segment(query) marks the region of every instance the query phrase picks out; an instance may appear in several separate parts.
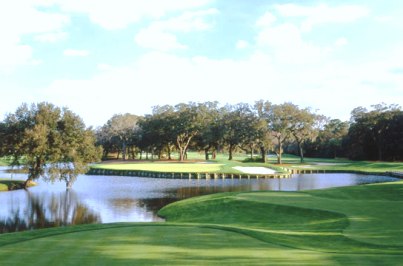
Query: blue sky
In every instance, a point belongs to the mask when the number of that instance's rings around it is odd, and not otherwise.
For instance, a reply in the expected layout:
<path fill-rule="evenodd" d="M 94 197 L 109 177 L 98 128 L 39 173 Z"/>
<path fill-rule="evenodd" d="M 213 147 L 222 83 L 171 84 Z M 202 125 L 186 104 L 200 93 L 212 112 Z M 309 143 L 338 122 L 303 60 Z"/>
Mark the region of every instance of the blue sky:
<path fill-rule="evenodd" d="M 326 116 L 348 120 L 352 109 L 359 106 L 367 107 L 381 102 L 403 105 L 403 0 L 377 1 L 336 1 L 202 0 L 151 0 L 145 1 L 123 0 L 19 0 L 0 2 L 0 116 L 13 111 L 23 102 L 32 103 L 48 101 L 60 106 L 66 106 L 82 117 L 88 126 L 101 126 L 114 114 L 127 112 L 142 115 L 151 112 L 151 106 L 184 102 L 218 101 L 222 104 L 243 102 L 252 103 L 261 99 L 277 103 L 289 101 L 302 107 L 309 107 Z"/>

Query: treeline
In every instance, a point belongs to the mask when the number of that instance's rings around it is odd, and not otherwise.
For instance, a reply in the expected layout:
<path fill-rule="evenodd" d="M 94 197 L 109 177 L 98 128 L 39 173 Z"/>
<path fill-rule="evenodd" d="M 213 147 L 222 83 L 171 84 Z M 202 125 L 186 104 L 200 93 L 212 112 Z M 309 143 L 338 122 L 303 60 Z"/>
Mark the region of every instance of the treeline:
<path fill-rule="evenodd" d="M 113 153 L 119 158 L 128 159 L 142 159 L 143 155 L 161 158 L 172 159 L 172 152 L 177 152 L 181 161 L 186 159 L 187 150 L 203 151 L 206 159 L 213 158 L 218 151 L 228 152 L 230 161 L 235 151 L 243 151 L 253 156 L 258 153 L 261 161 L 265 162 L 269 153 L 276 154 L 278 163 L 282 162 L 281 155 L 285 152 L 299 155 L 303 162 L 304 156 L 329 158 L 344 157 L 356 160 L 385 160 L 394 161 L 403 159 L 403 113 L 398 105 L 389 105 L 381 104 L 373 106 L 371 110 L 360 107 L 353 110 L 350 121 L 342 121 L 338 119 L 331 119 L 314 112 L 309 108 L 301 108 L 291 103 L 275 104 L 261 100 L 252 105 L 242 103 L 220 107 L 218 102 L 192 103 L 183 103 L 173 106 L 169 105 L 153 107 L 151 114 L 142 117 L 131 114 L 123 114 L 115 115 L 103 126 L 96 130 L 97 144 L 103 146 L 104 158 Z"/>

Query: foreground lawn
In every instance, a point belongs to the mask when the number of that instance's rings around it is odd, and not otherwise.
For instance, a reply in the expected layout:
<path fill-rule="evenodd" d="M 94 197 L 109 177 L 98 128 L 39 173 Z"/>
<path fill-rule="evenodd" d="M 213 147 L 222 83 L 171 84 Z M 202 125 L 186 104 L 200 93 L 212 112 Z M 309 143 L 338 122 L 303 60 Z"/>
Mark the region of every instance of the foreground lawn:
<path fill-rule="evenodd" d="M 26 265 L 214 265 L 352 265 L 403 265 L 403 259 L 403 190 L 403 181 L 398 182 L 300 192 L 261 192 L 225 193 L 193 198 L 169 205 L 161 210 L 160 214 L 167 218 L 168 223 L 140 224 L 124 223 L 120 224 L 92 225 L 50 229 L 0 235 L 0 256 L 2 264 Z"/>

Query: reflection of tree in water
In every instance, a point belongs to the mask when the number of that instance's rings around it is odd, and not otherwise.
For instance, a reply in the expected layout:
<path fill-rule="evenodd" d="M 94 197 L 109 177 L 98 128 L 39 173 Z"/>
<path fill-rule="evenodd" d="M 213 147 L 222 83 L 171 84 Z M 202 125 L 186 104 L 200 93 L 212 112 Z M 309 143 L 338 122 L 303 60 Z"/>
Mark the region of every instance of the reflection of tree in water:
<path fill-rule="evenodd" d="M 163 198 L 159 198 L 139 199 L 138 202 L 139 206 L 149 211 L 156 213 L 162 208 L 167 205 L 176 201 L 193 197 L 216 193 L 225 192 L 247 191 L 252 190 L 251 184 L 233 184 L 231 185 L 220 183 L 216 185 L 209 184 L 189 187 L 182 187 L 166 191 L 167 196 Z M 253 190 L 267 190 L 271 189 L 270 185 L 266 182 L 257 182 Z"/>
<path fill-rule="evenodd" d="M 12 215 L 7 219 L 0 222 L 0 233 L 14 232 L 19 231 L 37 229 L 41 228 L 56 227 L 81 224 L 100 223 L 101 221 L 100 216 L 79 202 L 77 200 L 76 194 L 72 191 L 66 191 L 57 195 L 53 194 L 51 198 L 41 196 L 33 195 L 27 190 L 27 196 L 28 202 L 25 210 L 21 211 L 19 208 L 12 210 Z"/>

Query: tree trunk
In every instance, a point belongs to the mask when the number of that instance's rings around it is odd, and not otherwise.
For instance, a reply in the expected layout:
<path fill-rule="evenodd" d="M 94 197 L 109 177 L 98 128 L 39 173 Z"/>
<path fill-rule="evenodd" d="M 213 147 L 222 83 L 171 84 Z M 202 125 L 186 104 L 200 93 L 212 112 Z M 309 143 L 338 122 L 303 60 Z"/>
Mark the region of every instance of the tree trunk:
<path fill-rule="evenodd" d="M 229 149 L 229 156 L 228 160 L 232 160 L 233 158 L 233 146 L 234 145 L 230 144 Z"/>
<path fill-rule="evenodd" d="M 24 190 L 25 188 L 26 190 L 33 181 L 33 179 L 31 178 L 29 178 L 24 182 L 23 186 Z"/>
<path fill-rule="evenodd" d="M 132 159 L 134 160 L 136 157 L 135 149 L 133 146 L 131 149 Z"/>
<path fill-rule="evenodd" d="M 122 157 L 125 162 L 126 158 L 126 151 L 127 153 L 126 149 L 127 151 L 126 142 L 123 142 L 122 145 Z"/>
<path fill-rule="evenodd" d="M 209 150 L 207 147 L 205 150 L 204 148 L 205 155 L 205 159 L 206 161 L 209 160 Z"/>
<path fill-rule="evenodd" d="M 120 155 L 120 151 L 118 151 L 117 156 L 116 160 L 117 159 L 118 160 Z"/>
<path fill-rule="evenodd" d="M 140 153 L 140 160 L 142 160 L 143 150 L 141 150 Z"/>
<path fill-rule="evenodd" d="M 168 160 L 172 160 L 171 155 L 171 147 L 168 143 L 167 147 L 168 155 Z"/>
<path fill-rule="evenodd" d="M 282 142 L 281 138 L 278 138 L 279 146 L 277 156 L 277 162 L 278 164 L 282 164 L 282 157 L 281 159 L 282 151 Z"/>
<path fill-rule="evenodd" d="M 265 147 L 264 146 L 260 146 L 261 158 L 262 162 L 265 163 L 267 162 L 266 151 Z"/>
<path fill-rule="evenodd" d="M 70 181 L 66 181 L 66 190 L 68 190 L 72 188 L 72 182 Z"/>
<path fill-rule="evenodd" d="M 181 147 L 179 147 L 179 157 L 180 155 L 179 159 L 181 162 L 184 161 L 185 157 L 185 149 L 184 149 Z"/>
<path fill-rule="evenodd" d="M 212 154 L 212 159 L 215 160 L 216 158 L 216 150 L 214 150 Z"/>
<path fill-rule="evenodd" d="M 300 162 L 303 163 L 304 161 L 304 157 L 302 143 L 298 143 L 299 150 L 300 156 Z"/>

